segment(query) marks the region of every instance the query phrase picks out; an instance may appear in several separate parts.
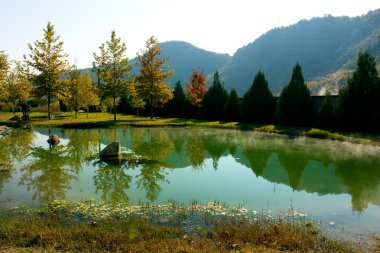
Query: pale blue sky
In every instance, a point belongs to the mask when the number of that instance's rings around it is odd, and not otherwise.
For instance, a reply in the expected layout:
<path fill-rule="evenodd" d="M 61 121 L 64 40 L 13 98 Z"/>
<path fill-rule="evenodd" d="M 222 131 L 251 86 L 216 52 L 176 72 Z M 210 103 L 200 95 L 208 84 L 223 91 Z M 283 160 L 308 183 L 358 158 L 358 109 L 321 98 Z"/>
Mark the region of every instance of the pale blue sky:
<path fill-rule="evenodd" d="M 247 44 L 274 27 L 293 24 L 302 19 L 329 14 L 336 16 L 354 16 L 366 14 L 368 11 L 380 8 L 380 0 L 280 0 L 198 0 L 184 1 L 176 0 L 68 0 L 0 0 L 0 29 L 1 33 L 0 50 L 5 50 L 11 60 L 22 60 L 22 55 L 29 52 L 26 44 L 42 38 L 44 28 L 49 20 L 55 27 L 56 32 L 64 43 L 64 49 L 69 55 L 68 59 L 72 63 L 76 62 L 79 67 L 90 67 L 93 60 L 93 52 L 98 53 L 98 46 L 110 38 L 111 30 L 115 30 L 117 35 L 127 44 L 127 55 L 131 58 L 135 57 L 138 50 L 144 48 L 146 40 L 152 35 L 162 42 L 173 40 L 184 40 L 196 46 L 210 51 L 233 54 L 237 49 Z"/>

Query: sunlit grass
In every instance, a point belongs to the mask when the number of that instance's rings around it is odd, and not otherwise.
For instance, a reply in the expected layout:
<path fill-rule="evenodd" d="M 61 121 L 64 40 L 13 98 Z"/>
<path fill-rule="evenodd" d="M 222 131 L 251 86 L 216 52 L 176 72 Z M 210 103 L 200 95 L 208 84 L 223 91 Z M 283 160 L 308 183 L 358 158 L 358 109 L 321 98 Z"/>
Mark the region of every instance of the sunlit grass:
<path fill-rule="evenodd" d="M 274 134 L 280 134 L 292 136 L 305 136 L 314 138 L 327 139 L 374 145 L 379 145 L 379 141 L 354 136 L 350 133 L 340 133 L 332 131 L 313 128 L 296 127 L 276 125 L 262 125 L 238 122 L 216 121 L 193 119 L 156 117 L 152 119 L 147 116 L 140 116 L 121 114 L 117 114 L 117 120 L 114 122 L 112 113 L 89 113 L 79 112 L 76 119 L 74 113 L 68 112 L 52 113 L 52 120 L 48 120 L 46 112 L 33 112 L 29 115 L 33 118 L 31 122 L 23 122 L 20 124 L 32 124 L 33 126 L 48 127 L 88 128 L 100 128 L 112 126 L 152 127 L 198 127 L 213 128 L 236 129 Z M 21 125 L 16 121 L 9 120 L 15 114 L 12 113 L 0 113 L 0 125 L 17 126 Z M 19 112 L 17 115 L 22 115 Z"/>

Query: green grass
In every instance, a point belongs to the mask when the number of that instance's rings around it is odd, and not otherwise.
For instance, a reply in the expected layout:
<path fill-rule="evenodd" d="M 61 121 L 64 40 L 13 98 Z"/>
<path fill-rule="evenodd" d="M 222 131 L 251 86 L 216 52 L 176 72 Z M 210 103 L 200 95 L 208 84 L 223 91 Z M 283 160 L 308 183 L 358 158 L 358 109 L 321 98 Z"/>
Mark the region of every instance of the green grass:
<path fill-rule="evenodd" d="M 149 117 L 120 114 L 117 115 L 117 121 L 113 121 L 113 114 L 107 113 L 90 113 L 87 118 L 87 113 L 78 113 L 78 117 L 76 120 L 73 113 L 56 113 L 52 115 L 52 120 L 48 120 L 46 112 L 33 112 L 29 115 L 33 118 L 31 122 L 24 122 L 21 124 L 31 124 L 38 127 L 88 128 L 102 128 L 112 126 L 152 127 L 203 127 L 212 128 L 235 129 L 260 132 L 272 134 L 280 134 L 292 136 L 305 136 L 313 138 L 327 139 L 357 143 L 375 145 L 380 145 L 379 140 L 368 138 L 352 137 L 352 133 L 339 133 L 327 130 L 312 128 L 296 127 L 273 125 L 262 125 L 237 122 L 216 121 L 192 119 L 155 117 L 153 120 Z M 15 126 L 20 126 L 19 122 L 8 120 L 15 114 L 11 113 L 0 113 L 0 125 Z"/>
<path fill-rule="evenodd" d="M 58 251 L 75 252 L 237 252 L 281 252 L 285 251 L 304 252 L 364 252 L 362 248 L 328 238 L 314 223 L 308 221 L 270 217 L 264 214 L 259 214 L 253 217 L 241 215 L 247 211 L 241 208 L 226 211 L 224 207 L 213 203 L 203 207 L 196 202 L 189 206 L 176 206 L 172 204 L 161 206 L 150 206 L 136 207 L 117 205 L 113 207 L 99 205 L 89 202 L 85 203 L 56 201 L 47 208 L 31 209 L 4 210 L 0 212 L 0 251 L 27 252 L 54 252 Z M 196 223 L 192 223 L 191 219 L 196 219 Z M 218 215 L 212 214 L 219 211 Z M 107 213 L 113 215 L 101 215 Z"/>

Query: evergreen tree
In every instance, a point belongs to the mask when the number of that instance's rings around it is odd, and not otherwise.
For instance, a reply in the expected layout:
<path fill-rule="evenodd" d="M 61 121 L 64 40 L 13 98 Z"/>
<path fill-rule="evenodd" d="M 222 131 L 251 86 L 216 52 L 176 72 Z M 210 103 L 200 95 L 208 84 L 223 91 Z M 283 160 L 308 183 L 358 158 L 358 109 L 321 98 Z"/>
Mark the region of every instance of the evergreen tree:
<path fill-rule="evenodd" d="M 174 98 L 167 103 L 166 110 L 167 113 L 166 114 L 171 117 L 183 117 L 183 113 L 185 100 L 185 95 L 180 81 L 176 82 L 176 83 L 173 95 L 174 95 Z"/>
<path fill-rule="evenodd" d="M 275 101 L 271 92 L 269 88 L 263 72 L 259 71 L 255 77 L 252 85 L 249 89 L 244 95 L 242 105 L 242 114 L 243 120 L 248 122 L 263 123 L 270 123 L 274 121 L 275 107 Z"/>
<path fill-rule="evenodd" d="M 221 83 L 218 71 L 216 71 L 214 75 L 214 79 L 212 85 L 206 93 L 203 99 L 202 109 L 203 117 L 207 119 L 222 119 L 225 105 L 228 99 L 228 94 Z"/>
<path fill-rule="evenodd" d="M 376 69 L 376 63 L 372 55 L 367 51 L 359 53 L 357 68 L 347 83 L 347 86 L 340 90 L 339 99 L 339 106 L 338 110 L 341 127 L 351 130 L 358 131 L 380 131 L 380 82 L 377 70 Z"/>
<path fill-rule="evenodd" d="M 131 67 L 128 62 L 128 58 L 125 56 L 126 50 L 125 43 L 121 43 L 121 38 L 116 38 L 115 31 L 111 31 L 111 40 L 106 42 L 106 46 L 104 43 L 99 47 L 100 51 L 100 55 L 93 54 L 95 60 L 93 63 L 93 70 L 98 78 L 98 87 L 100 95 L 102 99 L 112 98 L 113 104 L 114 117 L 114 121 L 116 121 L 117 107 L 117 103 L 118 98 L 126 92 L 129 78 L 129 72 Z"/>
<path fill-rule="evenodd" d="M 239 121 L 240 119 L 240 108 L 239 99 L 237 93 L 238 92 L 234 89 L 232 89 L 229 96 L 224 109 L 224 118 L 229 121 Z"/>
<path fill-rule="evenodd" d="M 335 107 L 332 100 L 331 95 L 327 93 L 318 110 L 317 114 L 316 123 L 318 127 L 325 128 L 334 128 L 335 126 L 336 121 L 335 114 Z"/>
<path fill-rule="evenodd" d="M 60 77 L 64 75 L 67 68 L 66 55 L 63 51 L 63 42 L 59 41 L 60 36 L 55 36 L 54 27 L 49 21 L 45 30 L 44 28 L 44 36 L 42 41 L 37 40 L 32 44 L 27 44 L 31 52 L 29 55 L 24 57 L 28 65 L 33 70 L 30 76 L 36 95 L 40 97 L 46 96 L 48 100 L 48 113 L 49 121 L 51 118 L 50 106 L 52 98 L 56 97 L 59 93 L 62 87 L 62 83 Z"/>
<path fill-rule="evenodd" d="M 293 69 L 292 77 L 288 85 L 284 87 L 281 94 L 277 105 L 276 116 L 280 124 L 299 126 L 307 126 L 311 124 L 312 112 L 312 104 L 309 90 L 304 82 L 301 66 L 297 62 L 297 65 Z"/>
<path fill-rule="evenodd" d="M 137 55 L 137 64 L 140 68 L 140 74 L 137 78 L 137 81 L 142 85 L 138 86 L 139 89 L 139 93 L 149 106 L 150 110 L 150 115 L 153 119 L 153 108 L 160 108 L 170 100 L 174 97 L 170 87 L 164 80 L 175 74 L 173 70 L 168 70 L 168 66 L 165 65 L 169 58 L 159 58 L 161 51 L 161 49 L 157 39 L 152 36 L 151 38 L 146 41 L 146 50 Z"/>

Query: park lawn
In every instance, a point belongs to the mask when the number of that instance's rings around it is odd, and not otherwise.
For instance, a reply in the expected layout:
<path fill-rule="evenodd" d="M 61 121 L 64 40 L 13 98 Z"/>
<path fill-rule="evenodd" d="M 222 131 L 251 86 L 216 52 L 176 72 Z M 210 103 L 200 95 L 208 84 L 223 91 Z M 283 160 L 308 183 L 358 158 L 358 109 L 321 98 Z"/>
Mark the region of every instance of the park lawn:
<path fill-rule="evenodd" d="M 100 128 L 114 126 L 149 127 L 201 127 L 212 128 L 235 129 L 239 130 L 261 132 L 271 134 L 279 134 L 291 136 L 305 136 L 313 138 L 325 139 L 380 146 L 380 140 L 377 135 L 368 135 L 345 132 L 339 132 L 314 128 L 271 125 L 265 125 L 236 122 L 231 122 L 215 120 L 186 119 L 182 118 L 172 118 L 156 117 L 152 119 L 147 116 L 141 116 L 122 114 L 117 114 L 117 121 L 113 120 L 113 114 L 100 112 L 87 114 L 82 112 L 77 114 L 77 118 L 74 118 L 74 113 L 68 112 L 52 113 L 52 119 L 48 120 L 46 112 L 31 112 L 32 122 L 24 122 L 21 124 L 30 124 L 36 127 L 52 127 L 75 128 Z M 18 122 L 10 120 L 15 114 L 2 112 L 0 115 L 0 125 L 15 126 L 19 126 Z M 15 115 L 21 116 L 21 112 Z"/>

